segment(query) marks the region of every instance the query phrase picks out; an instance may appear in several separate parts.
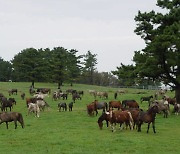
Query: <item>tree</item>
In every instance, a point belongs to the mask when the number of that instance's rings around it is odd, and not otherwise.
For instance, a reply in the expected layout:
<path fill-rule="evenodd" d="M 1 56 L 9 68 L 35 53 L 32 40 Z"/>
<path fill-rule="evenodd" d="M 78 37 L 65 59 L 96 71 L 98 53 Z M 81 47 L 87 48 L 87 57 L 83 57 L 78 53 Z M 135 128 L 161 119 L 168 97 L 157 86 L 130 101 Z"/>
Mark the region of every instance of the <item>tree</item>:
<path fill-rule="evenodd" d="M 76 55 L 78 51 L 73 49 L 71 49 L 68 53 L 68 57 L 67 61 L 68 59 L 67 65 L 67 69 L 68 79 L 70 82 L 72 87 L 74 81 L 77 80 L 77 79 L 80 75 L 81 71 L 80 60 L 82 58 L 81 54 L 80 56 L 76 56 Z"/>
<path fill-rule="evenodd" d="M 11 79 L 12 67 L 11 63 L 7 61 L 4 61 L 0 56 L 0 81 L 5 81 L 3 82 L 8 81 Z"/>
<path fill-rule="evenodd" d="M 120 67 L 119 68 L 118 66 L 116 71 L 112 71 L 113 74 L 117 76 L 119 80 L 119 84 L 122 86 L 134 86 L 136 84 L 135 80 L 136 82 L 137 74 L 135 72 L 135 66 L 131 65 L 123 65 L 122 62 Z"/>
<path fill-rule="evenodd" d="M 13 74 L 16 81 L 27 81 L 32 82 L 32 87 L 34 87 L 34 83 L 36 80 L 37 82 L 40 75 L 39 69 L 41 58 L 39 55 L 39 53 L 36 49 L 32 48 L 28 48 L 21 51 L 21 52 L 14 56 L 14 57 L 12 61 L 13 69 Z"/>
<path fill-rule="evenodd" d="M 89 51 L 88 50 L 87 54 L 84 55 L 84 62 L 83 75 L 89 80 L 89 84 L 93 84 L 93 74 L 96 69 L 96 67 L 95 67 L 97 63 L 97 59 L 96 56 L 98 55 L 94 54 L 93 54 Z"/>
<path fill-rule="evenodd" d="M 137 26 L 135 30 L 136 34 L 141 36 L 142 40 L 143 38 L 147 46 L 143 50 L 135 52 L 133 59 L 136 64 L 136 70 L 141 78 L 148 77 L 154 80 L 157 79 L 161 81 L 165 84 L 171 86 L 175 91 L 175 95 L 178 103 L 180 103 L 180 13 L 179 0 L 157 0 L 157 5 L 166 11 L 166 13 L 155 13 L 155 11 L 141 13 L 140 10 L 135 18 L 136 23 L 137 21 Z"/>

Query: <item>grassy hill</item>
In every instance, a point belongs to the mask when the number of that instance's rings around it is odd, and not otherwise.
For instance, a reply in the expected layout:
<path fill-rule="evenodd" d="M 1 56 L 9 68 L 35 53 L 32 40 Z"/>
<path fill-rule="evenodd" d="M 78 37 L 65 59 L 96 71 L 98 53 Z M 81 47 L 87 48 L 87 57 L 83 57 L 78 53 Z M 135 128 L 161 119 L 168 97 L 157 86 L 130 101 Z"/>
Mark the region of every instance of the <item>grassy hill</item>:
<path fill-rule="evenodd" d="M 65 84 L 62 88 L 63 91 L 70 88 L 78 90 L 82 90 L 86 93 L 81 100 L 77 100 L 75 104 L 72 112 L 59 112 L 57 106 L 58 102 L 63 102 L 63 100 L 53 101 L 51 95 L 44 99 L 50 104 L 50 109 L 40 113 L 40 117 L 38 119 L 33 115 L 27 115 L 27 109 L 25 100 L 22 100 L 20 96 L 21 92 L 26 92 L 26 97 L 30 97 L 29 90 L 30 83 L 26 83 L 0 82 L 0 93 L 2 93 L 8 97 L 8 90 L 12 88 L 18 88 L 18 95 L 13 95 L 17 102 L 17 106 L 14 106 L 13 111 L 21 112 L 23 115 L 25 123 L 25 127 L 23 130 L 18 123 L 16 131 L 14 128 L 14 123 L 9 123 L 9 128 L 7 131 L 5 123 L 0 125 L 0 145 L 1 153 L 32 153 L 65 153 L 77 154 L 84 153 L 82 154 L 108 153 L 112 154 L 121 153 L 132 153 L 136 154 L 153 153 L 180 153 L 179 145 L 180 127 L 180 116 L 176 116 L 172 113 L 166 120 L 162 114 L 158 114 L 156 120 L 156 134 L 154 134 L 151 126 L 149 134 L 146 134 L 147 124 L 142 124 L 142 132 L 137 132 L 137 130 L 118 130 L 113 133 L 104 125 L 103 130 L 99 130 L 97 123 L 97 120 L 101 113 L 100 110 L 97 117 L 88 117 L 86 110 L 86 105 L 92 102 L 94 99 L 88 92 L 88 90 L 93 89 L 99 91 L 106 91 L 110 94 L 108 100 L 97 99 L 100 101 L 104 101 L 108 102 L 113 99 L 113 92 L 117 90 L 117 88 L 104 87 L 78 84 L 71 87 Z M 148 96 L 154 93 L 156 91 L 133 89 L 127 89 L 127 93 L 122 95 L 118 95 L 118 100 L 131 99 L 135 99 L 140 105 L 140 107 L 146 110 L 148 106 L 147 102 L 140 103 L 140 98 L 143 96 Z M 40 88 L 44 87 L 49 88 L 53 91 L 57 90 L 57 84 L 47 83 L 35 83 L 35 87 Z M 168 91 L 168 96 L 174 96 L 174 93 Z M 71 102 L 71 96 L 69 96 L 67 101 L 67 103 Z M 139 92 L 143 92 L 146 94 L 136 94 Z M 172 105 L 171 110 L 172 112 Z"/>

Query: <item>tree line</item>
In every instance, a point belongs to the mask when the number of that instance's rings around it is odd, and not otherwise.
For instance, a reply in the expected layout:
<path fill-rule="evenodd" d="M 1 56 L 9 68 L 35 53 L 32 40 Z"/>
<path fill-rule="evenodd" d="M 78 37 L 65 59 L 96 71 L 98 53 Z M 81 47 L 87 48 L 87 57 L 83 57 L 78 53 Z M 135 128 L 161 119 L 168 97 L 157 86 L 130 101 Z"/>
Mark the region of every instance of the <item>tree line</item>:
<path fill-rule="evenodd" d="M 98 72 L 96 68 L 97 62 L 96 54 L 92 54 L 90 50 L 84 55 L 77 55 L 78 51 L 74 49 L 68 50 L 63 47 L 55 47 L 51 50 L 48 48 L 44 49 L 40 49 L 30 48 L 24 49 L 16 55 L 14 57 L 11 61 L 6 61 L 0 58 L 0 81 L 9 81 L 9 80 L 17 82 L 30 82 L 33 84 L 30 86 L 34 87 L 35 82 L 54 82 L 58 84 L 58 89 L 62 86 L 64 82 L 69 83 L 71 86 L 74 83 L 80 83 L 105 86 L 113 85 L 117 85 L 118 81 L 111 73 L 107 72 Z"/>

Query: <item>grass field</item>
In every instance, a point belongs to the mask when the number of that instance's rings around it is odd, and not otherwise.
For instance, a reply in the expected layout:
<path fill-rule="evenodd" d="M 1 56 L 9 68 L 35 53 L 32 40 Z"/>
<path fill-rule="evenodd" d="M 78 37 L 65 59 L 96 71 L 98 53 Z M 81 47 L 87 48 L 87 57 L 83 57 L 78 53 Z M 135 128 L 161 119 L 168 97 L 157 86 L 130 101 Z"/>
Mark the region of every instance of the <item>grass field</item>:
<path fill-rule="evenodd" d="M 25 123 L 25 127 L 23 130 L 18 123 L 16 131 L 14 128 L 14 123 L 9 123 L 9 128 L 7 131 L 5 123 L 0 125 L 0 154 L 6 154 L 16 153 L 20 154 L 46 153 L 58 154 L 60 153 L 64 154 L 68 153 L 75 154 L 99 154 L 104 153 L 113 154 L 120 153 L 127 154 L 131 153 L 136 154 L 155 153 L 161 154 L 180 153 L 180 117 L 173 114 L 171 114 L 166 120 L 161 113 L 156 116 L 156 134 L 154 134 L 151 126 L 149 134 L 146 134 L 147 124 L 142 124 L 142 132 L 137 132 L 137 130 L 118 130 L 113 133 L 104 125 L 103 130 L 99 130 L 97 123 L 97 120 L 101 113 L 101 110 L 97 117 L 88 117 L 86 110 L 86 105 L 92 102 L 95 99 L 87 93 L 89 89 L 94 89 L 98 91 L 107 91 L 109 94 L 109 99 L 105 101 L 113 100 L 113 92 L 118 90 L 114 88 L 85 85 L 75 85 L 71 87 L 65 84 L 62 88 L 63 91 L 70 88 L 78 90 L 84 90 L 85 94 L 81 100 L 76 101 L 72 112 L 58 112 L 57 106 L 58 102 L 62 102 L 64 100 L 52 101 L 52 96 L 45 99 L 51 107 L 50 109 L 40 113 L 40 118 L 36 118 L 33 114 L 27 116 L 27 110 L 25 100 L 22 100 L 20 96 L 21 92 L 26 92 L 26 97 L 30 97 L 28 90 L 31 83 L 26 83 L 0 82 L 0 93 L 2 93 L 9 98 L 7 90 L 13 88 L 18 88 L 18 95 L 13 95 L 17 102 L 17 106 L 14 106 L 13 111 L 21 112 L 23 115 Z M 128 89 L 128 93 L 122 95 L 118 95 L 118 100 L 131 99 L 135 99 L 138 103 L 141 96 L 148 96 L 155 93 L 152 91 L 135 89 Z M 51 88 L 52 91 L 57 90 L 57 84 L 45 83 L 35 83 L 35 87 L 42 87 Z M 139 106 L 144 109 L 147 109 L 148 103 L 144 102 Z M 147 94 L 135 94 L 140 91 L 143 91 Z M 168 96 L 174 96 L 174 93 L 168 92 Z M 71 102 L 71 97 L 68 97 L 67 103 Z"/>

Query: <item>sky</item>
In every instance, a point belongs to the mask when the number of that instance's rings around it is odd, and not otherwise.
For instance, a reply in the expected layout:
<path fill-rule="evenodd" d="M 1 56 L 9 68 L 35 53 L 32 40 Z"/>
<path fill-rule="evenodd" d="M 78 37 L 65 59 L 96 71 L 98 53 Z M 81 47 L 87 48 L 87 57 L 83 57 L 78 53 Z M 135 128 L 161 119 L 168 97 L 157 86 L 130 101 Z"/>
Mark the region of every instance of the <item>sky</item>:
<path fill-rule="evenodd" d="M 109 72 L 117 69 L 117 68 L 121 63 L 128 65 L 133 63 L 132 59 L 135 51 L 143 49 L 145 45 L 144 41 L 138 36 L 134 32 L 136 25 L 134 18 L 138 13 L 138 9 L 143 12 L 148 12 L 152 10 L 158 11 L 161 9 L 156 6 L 156 0 L 82 0 L 0 0 L 0 57 L 7 61 L 12 60 L 14 56 L 24 49 L 33 47 L 37 49 L 41 48 L 45 49 L 46 48 L 63 47 L 69 50 L 74 49 L 78 50 L 78 55 L 86 54 L 90 50 L 93 54 L 97 54 L 97 70 L 101 72 L 104 71 Z"/>

